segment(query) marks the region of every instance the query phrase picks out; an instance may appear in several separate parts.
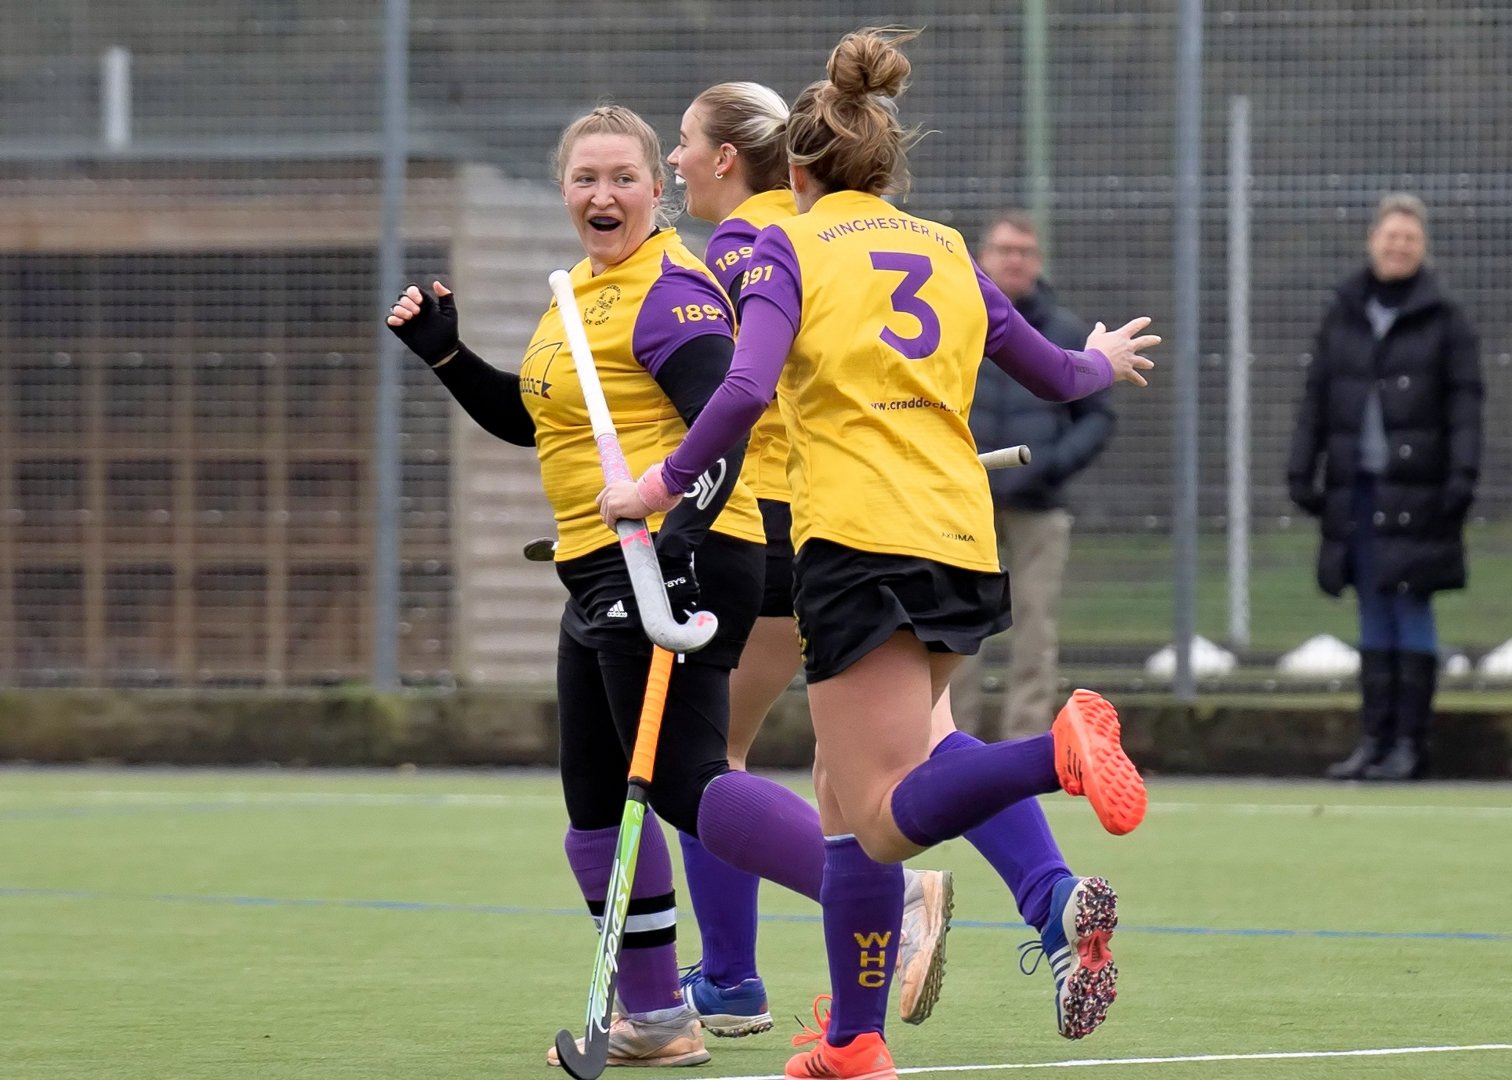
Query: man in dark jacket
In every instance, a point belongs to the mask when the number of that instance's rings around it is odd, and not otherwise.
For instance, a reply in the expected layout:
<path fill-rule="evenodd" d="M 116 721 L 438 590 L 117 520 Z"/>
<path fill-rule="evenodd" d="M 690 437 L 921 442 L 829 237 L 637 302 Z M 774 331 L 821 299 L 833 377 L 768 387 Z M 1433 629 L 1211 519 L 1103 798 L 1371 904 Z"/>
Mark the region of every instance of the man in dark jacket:
<path fill-rule="evenodd" d="M 1022 443 L 1029 445 L 1033 459 L 1027 467 L 990 472 L 1001 561 L 1009 573 L 1014 624 L 1009 636 L 1011 652 L 1006 699 L 999 732 L 984 722 L 984 737 L 1009 738 L 1048 731 L 1057 709 L 1057 617 L 1061 586 L 1069 551 L 1071 519 L 1065 507 L 1064 484 L 1097 457 L 1113 431 L 1114 419 L 1107 390 L 1070 404 L 1043 402 L 992 364 L 982 364 L 969 423 L 980 450 Z M 1029 324 L 1054 343 L 1073 350 L 1083 348 L 1090 328 L 1056 302 L 1050 287 L 1041 280 L 1042 259 L 1032 218 L 1023 211 L 1007 211 L 991 221 L 976 252 L 982 271 L 1002 289 Z M 970 728 L 980 715 L 981 664 L 972 657 L 953 681 L 952 694 L 956 715 Z"/>
<path fill-rule="evenodd" d="M 1351 584 L 1357 596 L 1360 630 L 1362 738 L 1352 754 L 1328 770 L 1337 779 L 1410 779 L 1427 771 L 1427 741 L 1436 682 L 1438 642 L 1431 598 L 1436 591 L 1463 588 L 1467 579 L 1462 530 L 1479 474 L 1483 388 L 1475 330 L 1426 264 L 1426 208 L 1414 195 L 1394 194 L 1382 199 L 1368 237 L 1369 264 L 1344 281 L 1323 320 L 1306 378 L 1288 465 L 1289 495 L 1301 509 L 1322 519 L 1317 583 L 1335 597 Z"/>

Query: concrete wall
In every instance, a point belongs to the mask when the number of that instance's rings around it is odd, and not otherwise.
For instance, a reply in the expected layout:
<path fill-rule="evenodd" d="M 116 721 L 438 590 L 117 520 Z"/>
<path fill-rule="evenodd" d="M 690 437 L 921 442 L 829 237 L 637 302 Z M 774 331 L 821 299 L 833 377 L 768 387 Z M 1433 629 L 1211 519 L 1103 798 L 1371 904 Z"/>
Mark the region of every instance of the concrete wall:
<path fill-rule="evenodd" d="M 291 693 L 232 693 L 20 691 L 0 694 L 0 761 L 161 763 L 191 765 L 285 764 L 298 766 L 489 765 L 550 764 L 556 759 L 555 704 L 553 696 L 474 690 L 382 696 L 355 690 Z M 1129 696 L 1119 700 L 1127 748 L 1149 774 L 1320 775 L 1325 765 L 1346 753 L 1357 735 L 1354 700 L 1339 694 L 1262 701 L 1255 698 L 1216 699 L 1185 707 L 1164 696 Z M 1512 704 L 1467 696 L 1442 707 L 1433 731 L 1436 777 L 1512 779 Z M 752 755 L 753 766 L 807 767 L 812 762 L 812 737 L 804 695 L 794 690 L 773 711 Z"/>

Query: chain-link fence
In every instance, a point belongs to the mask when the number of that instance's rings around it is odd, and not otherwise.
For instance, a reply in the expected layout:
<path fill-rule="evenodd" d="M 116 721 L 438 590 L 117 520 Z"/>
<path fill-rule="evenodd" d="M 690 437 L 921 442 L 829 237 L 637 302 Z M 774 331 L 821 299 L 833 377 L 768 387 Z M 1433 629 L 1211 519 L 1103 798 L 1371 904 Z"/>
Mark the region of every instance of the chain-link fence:
<path fill-rule="evenodd" d="M 8 13 L 0 69 L 0 685 L 285 684 L 366 680 L 373 652 L 375 460 L 384 452 L 401 462 L 399 670 L 408 682 L 546 679 L 560 592 L 548 568 L 521 566 L 516 540 L 549 527 L 528 457 L 487 446 L 425 371 L 406 364 L 399 445 L 374 446 L 384 5 L 343 0 L 124 0 L 109 6 L 68 1 Z M 1444 643 L 1474 660 L 1512 636 L 1512 432 L 1496 423 L 1512 394 L 1507 288 L 1512 281 L 1512 80 L 1512 7 L 1467 3 L 1234 0 L 1205 5 L 1197 632 L 1231 646 L 1228 540 L 1230 101 L 1249 105 L 1249 451 L 1248 606 L 1238 670 L 1266 679 L 1279 656 L 1320 631 L 1353 640 L 1352 609 L 1321 598 L 1313 583 L 1314 523 L 1291 517 L 1282 471 L 1303 364 L 1330 288 L 1360 264 L 1372 207 L 1385 190 L 1410 189 L 1428 202 L 1437 267 L 1480 331 L 1488 396 L 1483 478 L 1470 530 L 1471 588 L 1439 604 Z M 794 97 L 844 31 L 883 20 L 877 8 L 856 3 L 412 0 L 409 27 L 407 268 L 471 284 L 463 315 L 507 366 L 547 298 L 545 271 L 572 258 L 571 234 L 548 190 L 546 160 L 563 123 L 604 97 L 636 107 L 670 140 L 688 100 L 711 82 L 754 78 Z M 948 2 L 889 10 L 884 21 L 922 26 L 904 116 L 932 132 L 915 151 L 909 209 L 976 233 L 1002 207 L 1036 208 L 1060 299 L 1088 320 L 1151 314 L 1168 332 L 1172 322 L 1177 0 L 1028 0 L 1022 5 Z M 1072 667 L 1137 668 L 1172 635 L 1173 379 L 1168 365 L 1148 392 L 1118 394 L 1118 428 L 1108 451 L 1070 486 L 1077 524 L 1062 620 L 1063 660 Z"/>

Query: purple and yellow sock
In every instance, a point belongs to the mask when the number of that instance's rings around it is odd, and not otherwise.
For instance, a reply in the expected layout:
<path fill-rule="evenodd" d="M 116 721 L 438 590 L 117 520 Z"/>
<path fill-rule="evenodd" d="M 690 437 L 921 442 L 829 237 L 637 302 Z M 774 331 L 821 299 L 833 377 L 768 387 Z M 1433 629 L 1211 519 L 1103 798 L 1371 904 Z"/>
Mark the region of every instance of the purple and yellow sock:
<path fill-rule="evenodd" d="M 659 820 L 648 811 L 644 821 L 619 964 L 618 995 L 627 1013 L 644 1014 L 682 1005 L 676 957 L 676 908 L 670 857 Z M 564 844 L 568 860 L 597 927 L 601 927 L 618 836 L 618 828 L 579 830 L 569 827 Z"/>
<path fill-rule="evenodd" d="M 958 748 L 932 757 L 914 768 L 894 789 L 890 811 L 900 832 L 911 841 L 925 848 L 958 837 L 1025 798 L 1061 790 L 1055 766 L 1053 737 L 1048 733 L 1018 740 Z"/>
<path fill-rule="evenodd" d="M 759 879 L 756 875 L 733 867 L 709 852 L 697 838 L 685 833 L 679 833 L 690 901 L 699 927 L 702 944 L 702 968 L 704 976 L 718 986 L 729 987 L 757 976 L 755 953 L 757 934 L 757 906 Z"/>
<path fill-rule="evenodd" d="M 1056 882 L 1071 873 L 1056 843 L 1037 799 L 1027 798 L 1013 804 L 982 824 L 966 831 L 963 837 L 981 853 L 1008 886 L 1014 897 L 1021 915 L 1028 924 L 1042 931 L 1049 914 L 1050 892 Z M 962 731 L 954 731 L 932 750 L 931 756 L 982 745 L 982 741 Z"/>
<path fill-rule="evenodd" d="M 889 990 L 898 954 L 903 905 L 903 871 L 900 863 L 882 864 L 869 859 L 854 836 L 825 837 L 825 865 L 821 897 L 823 926 L 831 980 L 832 998 L 827 1040 L 833 1046 L 846 1046 L 859 1034 L 884 1031 Z"/>

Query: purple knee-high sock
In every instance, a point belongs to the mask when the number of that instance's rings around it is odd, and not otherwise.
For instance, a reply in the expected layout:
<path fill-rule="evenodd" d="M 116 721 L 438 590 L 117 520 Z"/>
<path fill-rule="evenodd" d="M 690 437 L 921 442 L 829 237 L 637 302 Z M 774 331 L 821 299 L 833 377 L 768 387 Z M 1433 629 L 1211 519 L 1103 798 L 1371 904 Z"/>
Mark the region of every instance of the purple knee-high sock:
<path fill-rule="evenodd" d="M 895 788 L 890 806 L 897 829 L 912 842 L 924 848 L 960 836 L 1022 799 L 1061 789 L 1054 763 L 1054 738 L 1048 733 L 1028 738 L 959 749 L 932 757 L 914 768 Z"/>
<path fill-rule="evenodd" d="M 1071 873 L 1054 839 L 1039 803 L 1033 798 L 1027 798 L 1013 804 L 982 824 L 965 832 L 964 838 L 983 855 L 1008 886 L 1025 922 L 1042 931 L 1049 914 L 1050 891 L 1056 882 Z M 962 731 L 953 731 L 936 746 L 931 756 L 982 745 L 982 741 Z"/>
<path fill-rule="evenodd" d="M 640 1014 L 676 1007 L 682 1004 L 675 949 L 676 914 L 671 862 L 659 820 L 648 812 L 644 822 L 619 963 L 618 995 L 627 1013 Z M 603 916 L 619 828 L 580 830 L 569 827 L 564 845 L 569 863 L 597 925 Z"/>
<path fill-rule="evenodd" d="M 793 890 L 812 899 L 819 900 L 825 865 L 824 842 L 817 811 L 799 796 L 777 783 L 742 771 L 730 771 L 718 776 L 704 788 L 698 812 L 699 837 L 707 851 L 731 866 Z"/>
<path fill-rule="evenodd" d="M 887 1011 L 888 995 L 898 951 L 903 907 L 903 873 L 901 863 L 879 864 L 868 857 L 852 835 L 825 839 L 825 866 L 821 900 L 823 927 L 831 979 L 832 998 L 827 1040 L 832 1046 L 845 1046 L 865 1032 L 883 1032 Z"/>
<path fill-rule="evenodd" d="M 687 881 L 687 888 L 702 940 L 702 969 L 706 978 L 721 987 L 733 987 L 742 981 L 757 977 L 755 954 L 759 877 L 733 867 L 711 854 L 696 837 L 679 832 Z"/>

